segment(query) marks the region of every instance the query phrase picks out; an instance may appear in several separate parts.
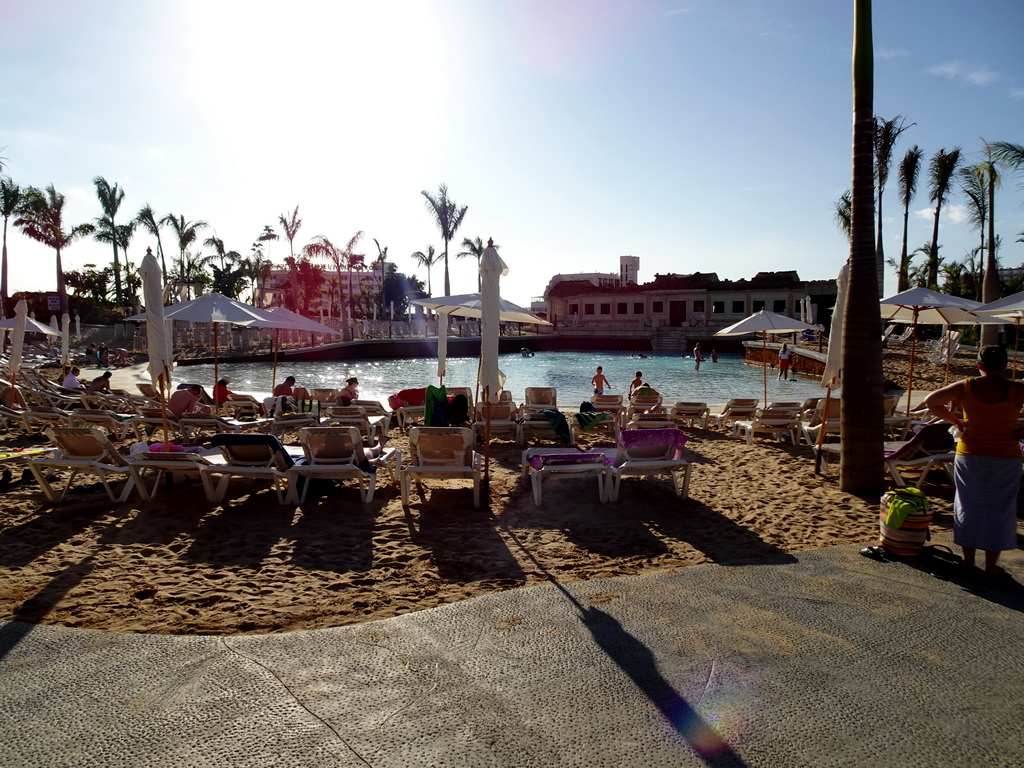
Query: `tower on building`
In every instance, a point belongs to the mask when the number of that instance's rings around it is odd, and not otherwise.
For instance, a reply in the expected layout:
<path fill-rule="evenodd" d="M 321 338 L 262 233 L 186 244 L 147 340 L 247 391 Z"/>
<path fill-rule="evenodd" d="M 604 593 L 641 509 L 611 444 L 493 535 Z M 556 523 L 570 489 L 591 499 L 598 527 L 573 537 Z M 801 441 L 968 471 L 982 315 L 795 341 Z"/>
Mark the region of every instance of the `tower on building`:
<path fill-rule="evenodd" d="M 639 257 L 631 256 L 620 256 L 620 281 L 621 285 L 635 285 L 638 283 Z"/>

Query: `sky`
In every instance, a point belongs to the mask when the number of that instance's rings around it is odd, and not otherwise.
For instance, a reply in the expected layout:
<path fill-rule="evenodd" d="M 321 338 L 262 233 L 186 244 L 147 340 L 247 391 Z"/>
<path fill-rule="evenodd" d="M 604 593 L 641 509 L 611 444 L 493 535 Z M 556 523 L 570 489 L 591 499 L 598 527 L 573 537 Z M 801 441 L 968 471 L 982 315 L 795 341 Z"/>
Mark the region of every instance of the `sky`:
<path fill-rule="evenodd" d="M 476 291 L 475 259 L 455 258 L 463 238 L 493 238 L 510 270 L 502 282 L 503 297 L 527 306 L 556 273 L 617 272 L 620 255 L 640 257 L 640 283 L 665 273 L 716 272 L 721 279 L 750 278 L 760 271 L 796 270 L 802 279 L 833 279 L 848 255 L 848 244 L 833 220 L 834 204 L 851 183 L 851 0 L 293 0 L 288 3 L 239 0 L 4 0 L 4 34 L 0 36 L 0 145 L 7 172 L 21 187 L 53 185 L 67 197 L 67 224 L 90 222 L 101 214 L 92 180 L 99 175 L 125 189 L 120 223 L 149 203 L 157 213 L 207 221 L 228 248 L 246 254 L 261 231 L 298 206 L 302 222 L 295 249 L 321 234 L 340 244 L 363 231 L 358 250 L 375 259 L 375 238 L 401 271 L 427 279 L 410 254 L 443 244 L 421 192 L 447 184 L 451 199 L 469 209 L 449 251 L 452 293 Z M 894 149 L 894 166 L 883 200 L 885 253 L 898 258 L 903 225 L 894 167 L 913 144 L 931 156 L 959 145 L 971 163 L 981 160 L 982 140 L 1024 143 L 1024 4 L 1017 0 L 876 0 L 874 7 L 875 114 L 912 123 Z M 10 290 L 56 290 L 53 251 L 8 230 Z M 995 203 L 1003 266 L 1024 264 L 1024 177 L 1006 178 Z M 944 259 L 961 260 L 980 238 L 965 219 L 962 194 L 954 194 L 943 210 L 939 238 Z M 910 212 L 910 250 L 931 240 L 932 217 L 925 168 Z M 110 247 L 87 238 L 63 252 L 65 270 L 111 263 Z M 138 231 L 128 252 L 135 265 L 156 239 Z M 433 295 L 444 295 L 442 263 L 429 276 Z M 277 263 L 289 254 L 284 238 L 266 254 Z M 895 292 L 895 277 L 889 269 L 885 292 Z"/>

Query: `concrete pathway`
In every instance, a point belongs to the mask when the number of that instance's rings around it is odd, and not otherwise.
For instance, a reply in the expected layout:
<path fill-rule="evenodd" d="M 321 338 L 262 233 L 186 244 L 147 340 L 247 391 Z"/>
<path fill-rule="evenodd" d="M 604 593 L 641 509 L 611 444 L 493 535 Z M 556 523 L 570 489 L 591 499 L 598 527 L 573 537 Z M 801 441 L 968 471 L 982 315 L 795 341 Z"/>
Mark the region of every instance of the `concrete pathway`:
<path fill-rule="evenodd" d="M 923 766 L 1024 765 L 1024 555 L 1017 550 L 1006 559 L 1016 581 L 967 577 L 941 557 L 922 567 L 863 559 L 853 546 L 810 552 L 769 565 L 692 567 L 675 572 L 515 590 L 381 621 L 324 630 L 264 636 L 181 636 L 125 635 L 14 623 L 0 624 L 0 719 L 3 766 L 288 766 L 538 766 Z"/>

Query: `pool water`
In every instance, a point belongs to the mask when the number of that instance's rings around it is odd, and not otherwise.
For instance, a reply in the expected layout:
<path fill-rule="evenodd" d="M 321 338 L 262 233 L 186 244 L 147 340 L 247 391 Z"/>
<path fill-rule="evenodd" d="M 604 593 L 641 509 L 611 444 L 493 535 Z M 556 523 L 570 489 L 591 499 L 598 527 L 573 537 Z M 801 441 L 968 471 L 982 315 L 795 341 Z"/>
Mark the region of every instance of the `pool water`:
<path fill-rule="evenodd" d="M 521 402 L 526 386 L 557 387 L 559 404 L 571 409 L 594 394 L 590 382 L 599 364 L 611 385 L 604 393 L 626 395 L 637 370 L 643 371 L 643 379 L 660 393 L 666 402 L 685 400 L 719 404 L 735 397 L 763 398 L 762 368 L 745 364 L 740 355 L 722 355 L 716 364 L 706 360 L 696 371 L 693 359 L 651 354 L 647 359 L 630 358 L 626 352 L 538 352 L 532 357 L 524 357 L 518 353 L 500 355 L 499 366 L 507 378 L 505 386 Z M 361 398 L 385 401 L 388 396 L 402 389 L 422 387 L 438 383 L 436 358 L 403 358 L 390 360 L 352 360 L 321 362 L 286 362 L 277 367 L 277 383 L 291 374 L 302 387 L 343 387 L 348 376 L 358 376 Z M 220 376 L 230 378 L 232 391 L 262 393 L 271 392 L 272 366 L 268 363 L 226 363 L 219 366 Z M 768 368 L 768 400 L 799 400 L 824 394 L 816 379 L 777 380 L 778 369 Z M 448 359 L 446 386 L 475 386 L 478 358 L 457 357 Z M 212 389 L 213 365 L 177 367 L 174 380 L 201 383 Z"/>

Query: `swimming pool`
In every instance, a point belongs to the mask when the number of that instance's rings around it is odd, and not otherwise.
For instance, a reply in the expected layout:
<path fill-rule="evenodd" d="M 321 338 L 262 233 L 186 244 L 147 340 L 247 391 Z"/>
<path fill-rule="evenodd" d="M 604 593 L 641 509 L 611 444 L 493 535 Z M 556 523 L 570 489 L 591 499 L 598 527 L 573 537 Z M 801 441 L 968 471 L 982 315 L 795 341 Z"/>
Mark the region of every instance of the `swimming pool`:
<path fill-rule="evenodd" d="M 720 404 L 734 397 L 763 397 L 762 372 L 760 367 L 744 364 L 741 355 L 722 355 L 716 364 L 707 360 L 695 371 L 693 359 L 653 354 L 645 359 L 630 358 L 627 352 L 538 352 L 532 357 L 524 357 L 518 353 L 500 355 L 499 366 L 507 378 L 505 386 L 519 402 L 526 386 L 556 386 L 560 405 L 571 408 L 592 396 L 590 382 L 597 365 L 602 366 L 611 386 L 605 393 L 625 395 L 636 371 L 642 371 L 644 380 L 660 392 L 666 402 L 689 400 Z M 303 387 L 342 387 L 349 376 L 359 377 L 361 397 L 386 401 L 388 396 L 402 389 L 438 384 L 436 358 L 385 359 L 282 363 L 277 368 L 277 382 L 292 374 Z M 271 391 L 272 366 L 268 363 L 225 363 L 220 365 L 220 375 L 230 378 L 232 391 L 263 393 Z M 816 380 L 777 381 L 777 369 L 768 369 L 768 400 L 799 400 L 824 394 Z M 458 357 L 447 360 L 446 386 L 475 386 L 478 358 Z M 193 381 L 212 386 L 213 365 L 178 367 L 175 374 L 176 382 Z"/>

